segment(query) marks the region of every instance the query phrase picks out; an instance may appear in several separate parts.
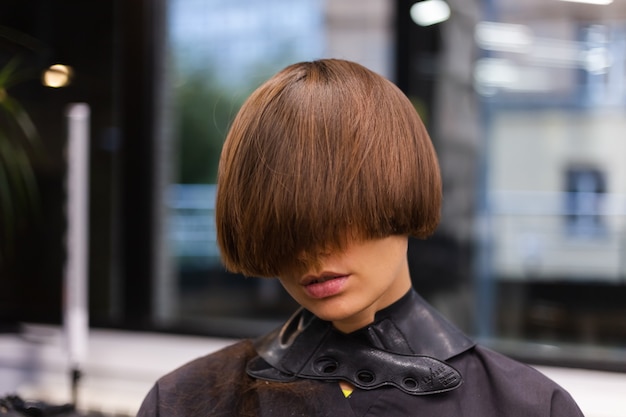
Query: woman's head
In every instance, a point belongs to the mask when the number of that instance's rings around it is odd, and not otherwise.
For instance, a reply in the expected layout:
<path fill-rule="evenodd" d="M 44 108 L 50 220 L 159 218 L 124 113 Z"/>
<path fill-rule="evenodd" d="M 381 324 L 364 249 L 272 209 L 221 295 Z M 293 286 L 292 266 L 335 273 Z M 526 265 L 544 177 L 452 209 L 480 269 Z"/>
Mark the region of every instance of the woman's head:
<path fill-rule="evenodd" d="M 342 249 L 349 239 L 367 239 L 398 235 L 428 237 L 438 224 L 441 200 L 441 183 L 437 159 L 429 137 L 413 106 L 403 93 L 389 81 L 356 63 L 340 60 L 329 59 L 291 65 L 265 82 L 245 102 L 233 122 L 222 151 L 219 170 L 216 208 L 217 236 L 224 263 L 229 270 L 253 276 L 276 276 L 286 269 L 314 262 L 318 254 Z"/>

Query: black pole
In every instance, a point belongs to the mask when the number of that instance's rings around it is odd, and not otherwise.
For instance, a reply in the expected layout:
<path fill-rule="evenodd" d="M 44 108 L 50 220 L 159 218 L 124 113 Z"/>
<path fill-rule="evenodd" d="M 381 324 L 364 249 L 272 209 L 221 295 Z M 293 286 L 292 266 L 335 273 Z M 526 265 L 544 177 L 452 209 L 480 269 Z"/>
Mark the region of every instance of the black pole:
<path fill-rule="evenodd" d="M 82 372 L 77 368 L 73 368 L 70 373 L 71 383 L 71 394 L 72 404 L 76 407 L 78 403 L 78 388 L 80 380 L 82 376 Z"/>
<path fill-rule="evenodd" d="M 119 0 L 117 4 L 122 24 L 120 40 L 122 49 L 121 91 L 122 117 L 122 174 L 120 178 L 121 196 L 121 248 L 124 324 L 129 327 L 144 327 L 151 324 L 153 305 L 152 297 L 153 291 L 155 256 L 154 244 L 156 236 L 154 227 L 156 211 L 155 203 L 156 169 L 155 142 L 156 132 L 155 109 L 158 73 L 162 66 L 159 61 L 161 46 L 155 41 L 163 21 L 163 1 L 143 0 L 131 1 Z"/>

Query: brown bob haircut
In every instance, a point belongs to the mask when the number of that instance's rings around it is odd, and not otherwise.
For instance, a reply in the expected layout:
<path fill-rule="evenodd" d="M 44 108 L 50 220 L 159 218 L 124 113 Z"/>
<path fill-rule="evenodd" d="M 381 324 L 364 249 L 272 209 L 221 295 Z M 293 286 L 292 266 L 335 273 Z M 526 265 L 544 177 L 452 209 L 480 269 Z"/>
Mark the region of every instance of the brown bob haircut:
<path fill-rule="evenodd" d="M 335 59 L 324 59 L 290 65 L 261 85 L 244 103 L 233 122 L 224 145 L 219 166 L 216 208 L 217 239 L 226 269 L 249 276 L 274 277 L 289 268 L 307 266 L 323 253 L 343 249 L 349 238 L 366 239 L 402 235 L 424 238 L 433 233 L 439 221 L 441 201 L 441 182 L 437 158 L 428 134 L 413 105 L 394 84 L 357 63 Z"/>

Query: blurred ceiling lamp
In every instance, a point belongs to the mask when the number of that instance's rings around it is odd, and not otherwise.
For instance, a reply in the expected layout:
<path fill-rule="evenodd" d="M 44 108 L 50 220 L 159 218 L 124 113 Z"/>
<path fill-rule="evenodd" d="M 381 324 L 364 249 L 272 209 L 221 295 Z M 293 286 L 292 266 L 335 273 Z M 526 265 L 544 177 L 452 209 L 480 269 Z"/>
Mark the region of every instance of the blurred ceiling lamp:
<path fill-rule="evenodd" d="M 450 8 L 444 0 L 426 0 L 413 4 L 410 10 L 410 14 L 413 21 L 420 26 L 428 26 L 446 21 L 450 16 Z"/>
<path fill-rule="evenodd" d="M 42 84 L 48 87 L 57 88 L 64 87 L 70 84 L 71 79 L 73 75 L 73 71 L 71 67 L 65 65 L 59 64 L 55 64 L 44 70 L 42 77 Z"/>
<path fill-rule="evenodd" d="M 613 0 L 562 0 L 560 1 L 568 2 L 581 3 L 597 5 L 609 5 L 613 3 Z"/>

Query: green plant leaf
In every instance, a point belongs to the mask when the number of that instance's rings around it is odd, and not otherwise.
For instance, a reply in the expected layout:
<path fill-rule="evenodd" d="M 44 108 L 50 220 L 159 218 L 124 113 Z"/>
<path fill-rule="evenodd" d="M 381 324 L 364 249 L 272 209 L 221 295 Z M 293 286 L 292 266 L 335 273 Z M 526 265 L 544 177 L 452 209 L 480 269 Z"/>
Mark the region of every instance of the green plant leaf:
<path fill-rule="evenodd" d="M 14 206 L 12 197 L 13 196 L 10 177 L 11 172 L 6 161 L 8 156 L 6 150 L 8 142 L 0 137 L 0 215 L 1 233 L 3 242 L 0 246 L 0 256 L 4 250 L 8 250 L 12 248 L 12 244 L 14 237 L 15 219 Z"/>
<path fill-rule="evenodd" d="M 32 146 L 36 148 L 39 146 L 39 136 L 35 126 L 28 114 L 16 100 L 7 95 L 4 100 L 0 100 L 0 105 L 12 118 L 18 128 L 20 133 L 30 144 Z"/>
<path fill-rule="evenodd" d="M 36 179 L 32 164 L 32 157 L 37 155 L 42 151 L 38 133 L 35 125 L 26 111 L 17 100 L 9 94 L 8 88 L 25 79 L 26 71 L 19 71 L 19 59 L 12 59 L 0 69 L 0 245 L 0 264 L 14 253 L 15 239 L 19 230 L 26 222 L 28 217 L 35 213 L 39 214 L 39 197 Z"/>

